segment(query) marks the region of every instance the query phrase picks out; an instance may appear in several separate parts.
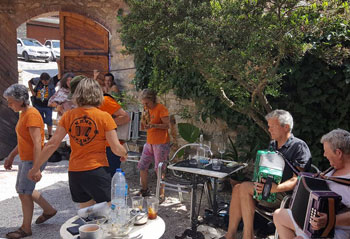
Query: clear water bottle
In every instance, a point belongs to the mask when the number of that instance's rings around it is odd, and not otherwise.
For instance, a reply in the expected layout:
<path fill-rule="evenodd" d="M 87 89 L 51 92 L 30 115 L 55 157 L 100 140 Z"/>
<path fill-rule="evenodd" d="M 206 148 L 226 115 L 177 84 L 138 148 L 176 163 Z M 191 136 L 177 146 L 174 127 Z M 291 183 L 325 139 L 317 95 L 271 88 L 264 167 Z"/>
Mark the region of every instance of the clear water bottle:
<path fill-rule="evenodd" d="M 207 162 L 208 164 L 207 160 L 206 153 L 206 148 L 204 147 L 203 140 L 203 134 L 201 134 L 199 140 L 199 148 L 198 146 L 197 150 L 198 166 L 203 167 Z"/>
<path fill-rule="evenodd" d="M 111 217 L 112 223 L 114 223 L 118 225 L 123 225 L 127 220 L 127 204 L 126 200 L 127 192 L 127 186 L 125 176 L 123 172 L 122 172 L 120 168 L 118 168 L 112 179 L 111 192 Z"/>

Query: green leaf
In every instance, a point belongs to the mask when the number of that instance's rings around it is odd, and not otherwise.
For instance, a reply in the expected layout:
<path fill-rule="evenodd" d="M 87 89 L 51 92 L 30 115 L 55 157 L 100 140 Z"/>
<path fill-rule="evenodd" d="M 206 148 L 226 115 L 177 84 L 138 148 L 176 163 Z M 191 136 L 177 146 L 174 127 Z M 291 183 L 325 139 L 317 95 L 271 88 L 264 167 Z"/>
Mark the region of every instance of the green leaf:
<path fill-rule="evenodd" d="M 200 129 L 197 127 L 189 123 L 178 123 L 178 130 L 181 137 L 189 143 L 193 143 L 199 138 L 200 134 Z"/>

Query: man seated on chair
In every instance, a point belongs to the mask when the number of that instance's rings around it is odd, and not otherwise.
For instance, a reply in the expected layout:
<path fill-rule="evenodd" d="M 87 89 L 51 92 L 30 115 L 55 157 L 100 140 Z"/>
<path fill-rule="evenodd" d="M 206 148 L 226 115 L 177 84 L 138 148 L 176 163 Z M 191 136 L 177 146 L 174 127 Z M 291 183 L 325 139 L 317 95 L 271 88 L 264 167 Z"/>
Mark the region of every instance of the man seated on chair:
<path fill-rule="evenodd" d="M 293 119 L 290 113 L 284 110 L 274 110 L 265 116 L 268 123 L 268 126 L 272 141 L 270 143 L 269 147 L 280 152 L 290 163 L 302 171 L 309 168 L 311 164 L 311 153 L 306 143 L 300 139 L 296 138 L 292 133 L 293 125 Z M 243 235 L 243 239 L 249 239 L 254 238 L 254 230 L 253 226 L 256 201 L 253 197 L 254 189 L 259 193 L 263 192 L 264 183 L 244 182 L 233 187 L 231 198 L 229 216 L 229 225 L 227 233 L 221 238 L 232 239 L 236 238 L 236 234 L 238 226 L 242 218 L 244 224 Z M 293 172 L 289 165 L 286 162 L 281 181 L 279 185 L 272 183 L 271 193 L 277 193 L 277 199 L 275 203 L 268 203 L 264 201 L 257 202 L 264 205 L 263 206 L 275 209 L 278 208 L 283 198 L 287 193 L 291 193 L 297 182 L 297 176 Z"/>
<path fill-rule="evenodd" d="M 330 164 L 334 169 L 325 175 L 328 176 L 333 176 L 348 179 L 350 179 L 350 134 L 347 130 L 337 129 L 328 133 L 321 138 L 321 142 L 323 145 L 324 151 L 324 155 L 328 160 Z M 335 234 L 334 239 L 341 239 L 350 238 L 350 188 L 348 185 L 344 185 L 331 181 L 327 181 L 330 190 L 342 196 L 342 201 L 343 207 L 336 216 Z M 298 238 L 308 238 L 306 234 L 300 229 L 294 220 L 290 209 L 278 209 L 274 214 L 274 221 L 280 238 L 283 239 L 294 238 L 298 235 Z M 311 224 L 314 230 L 318 230 L 325 227 L 327 223 L 327 214 L 323 213 L 319 213 L 319 216 L 311 218 Z"/>

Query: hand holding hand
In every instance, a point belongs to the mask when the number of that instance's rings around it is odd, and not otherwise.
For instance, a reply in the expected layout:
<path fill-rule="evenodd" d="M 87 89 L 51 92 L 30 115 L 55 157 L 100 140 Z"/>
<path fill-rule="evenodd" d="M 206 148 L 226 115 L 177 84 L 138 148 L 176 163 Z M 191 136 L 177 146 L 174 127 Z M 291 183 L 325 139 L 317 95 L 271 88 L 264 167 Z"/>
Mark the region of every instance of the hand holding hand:
<path fill-rule="evenodd" d="M 28 174 L 28 178 L 33 181 L 37 182 L 41 180 L 42 176 L 40 170 L 33 170 L 33 168 L 29 170 Z"/>

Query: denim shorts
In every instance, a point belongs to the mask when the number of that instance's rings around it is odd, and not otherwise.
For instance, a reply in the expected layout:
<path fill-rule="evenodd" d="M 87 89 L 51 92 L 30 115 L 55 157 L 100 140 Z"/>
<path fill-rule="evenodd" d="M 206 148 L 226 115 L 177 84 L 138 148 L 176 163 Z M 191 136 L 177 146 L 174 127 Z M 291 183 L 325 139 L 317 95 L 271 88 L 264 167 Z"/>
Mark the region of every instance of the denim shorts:
<path fill-rule="evenodd" d="M 170 143 L 160 144 L 150 144 L 146 143 L 143 148 L 143 152 L 142 153 L 141 158 L 138 164 L 138 168 L 141 170 L 147 170 L 154 159 L 155 165 L 154 167 L 156 171 L 159 163 L 167 160 L 169 155 L 170 149 Z"/>
<path fill-rule="evenodd" d="M 35 188 L 36 182 L 33 181 L 28 178 L 28 174 L 29 170 L 33 167 L 33 161 L 23 161 L 21 160 L 18 167 L 18 171 L 16 183 L 16 190 L 18 194 L 30 194 L 30 196 Z M 46 163 L 45 163 L 41 166 L 40 171 L 43 171 L 46 165 Z"/>

